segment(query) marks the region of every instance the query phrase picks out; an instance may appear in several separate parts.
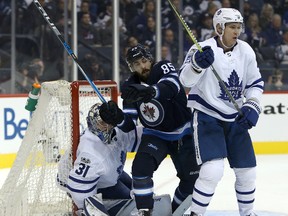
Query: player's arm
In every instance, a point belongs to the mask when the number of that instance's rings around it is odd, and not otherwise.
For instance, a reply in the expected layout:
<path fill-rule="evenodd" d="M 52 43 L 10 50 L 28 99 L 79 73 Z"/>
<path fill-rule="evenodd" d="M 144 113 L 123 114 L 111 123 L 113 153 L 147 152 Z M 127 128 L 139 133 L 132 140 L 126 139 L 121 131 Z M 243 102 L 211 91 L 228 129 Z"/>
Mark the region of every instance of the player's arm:
<path fill-rule="evenodd" d="M 254 50 L 250 50 L 249 57 L 250 57 L 247 63 L 246 73 L 246 77 L 247 83 L 244 88 L 245 88 L 243 92 L 244 96 L 246 100 L 242 106 L 241 108 L 242 114 L 237 116 L 236 120 L 242 127 L 246 129 L 250 129 L 257 124 L 259 116 L 261 112 L 261 109 L 260 102 L 264 87 L 264 83 L 261 76 L 259 69 L 257 66 L 256 57 L 253 51 Z"/>
<path fill-rule="evenodd" d="M 92 156 L 85 152 L 78 155 L 76 160 L 75 160 L 73 169 L 70 171 L 67 183 L 67 192 L 71 195 L 72 199 L 79 209 L 84 209 L 84 200 L 89 197 L 97 193 L 97 187 L 98 181 L 104 169 L 101 163 L 95 163 Z"/>
<path fill-rule="evenodd" d="M 179 71 L 179 79 L 182 85 L 186 87 L 191 87 L 195 85 L 203 75 L 205 71 L 205 69 L 209 67 L 214 61 L 214 53 L 210 46 L 204 46 L 203 48 L 203 52 L 201 52 L 197 49 L 196 45 L 193 45 L 188 52 L 184 60 L 184 62 Z"/>
<path fill-rule="evenodd" d="M 127 152 L 136 152 L 138 149 L 141 141 L 141 137 L 143 132 L 143 126 L 137 126 L 135 129 L 127 134 L 128 138 L 127 145 L 128 143 L 127 148 Z"/>
<path fill-rule="evenodd" d="M 264 82 L 261 76 L 261 74 L 257 65 L 256 56 L 252 48 L 249 50 L 246 51 L 249 52 L 249 59 L 247 63 L 244 62 L 244 64 L 248 65 L 246 67 L 246 78 L 247 82 L 245 87 L 244 85 L 244 91 L 243 93 L 246 99 L 255 98 L 259 101 L 261 100 L 261 98 L 264 88 Z"/>
<path fill-rule="evenodd" d="M 180 91 L 181 87 L 181 84 L 179 80 L 178 74 L 174 66 L 171 62 L 167 61 L 161 61 L 155 65 L 153 69 L 153 73 L 157 74 L 160 78 L 158 82 L 154 86 L 156 89 L 156 93 L 155 98 L 159 99 L 163 99 L 170 100 L 176 97 Z"/>
<path fill-rule="evenodd" d="M 135 126 L 137 125 L 138 117 L 138 111 L 136 106 L 135 105 L 135 104 L 128 103 L 126 100 L 123 100 L 123 113 L 124 113 L 126 118 L 130 117 L 129 118 L 130 120 L 128 121 L 132 120 Z"/>
<path fill-rule="evenodd" d="M 124 88 L 123 88 L 121 97 L 124 99 L 124 103 L 129 104 L 140 102 L 148 103 L 153 98 L 160 99 L 158 98 L 167 99 L 171 99 L 179 93 L 181 84 L 180 84 L 176 70 L 172 63 L 168 61 L 161 61 L 154 65 L 152 69 L 152 77 L 148 79 L 150 79 L 152 83 L 157 83 L 152 85 L 144 84 L 132 84 L 128 85 Z"/>

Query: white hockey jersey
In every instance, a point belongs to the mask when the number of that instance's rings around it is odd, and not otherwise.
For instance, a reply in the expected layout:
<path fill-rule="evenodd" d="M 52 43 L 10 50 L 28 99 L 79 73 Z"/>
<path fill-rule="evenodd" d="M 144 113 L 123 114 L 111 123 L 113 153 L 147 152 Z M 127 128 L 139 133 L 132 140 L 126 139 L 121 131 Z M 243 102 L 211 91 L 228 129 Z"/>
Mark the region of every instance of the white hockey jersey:
<path fill-rule="evenodd" d="M 139 126 L 134 130 L 128 133 L 125 133 L 116 127 L 115 130 L 116 134 L 112 139 L 110 144 L 105 144 L 95 135 L 86 129 L 83 135 L 81 135 L 76 157 L 73 168 L 69 168 L 69 160 L 71 160 L 69 156 L 70 152 L 66 152 L 61 159 L 58 166 L 58 173 L 57 178 L 58 186 L 69 193 L 78 208 L 83 208 L 84 200 L 86 198 L 97 193 L 97 188 L 104 188 L 112 186 L 116 184 L 120 174 L 122 173 L 126 158 L 126 153 L 136 151 L 138 148 L 140 143 L 142 132 L 142 127 Z"/>
<path fill-rule="evenodd" d="M 264 84 L 259 69 L 257 65 L 255 53 L 248 43 L 242 40 L 238 40 L 232 51 L 224 53 L 222 48 L 216 45 L 218 44 L 215 37 L 199 43 L 201 47 L 210 46 L 213 50 L 215 59 L 213 66 L 240 108 L 241 108 L 245 98 L 248 99 L 253 98 L 259 101 L 263 92 Z M 238 114 L 237 110 L 232 103 L 217 79 L 210 67 L 204 70 L 200 73 L 196 73 L 193 69 L 190 62 L 193 55 L 197 50 L 196 46 L 193 45 L 186 56 L 183 64 L 180 69 L 180 73 L 179 78 L 181 82 L 185 87 L 189 87 L 190 91 L 188 97 L 188 106 L 194 108 L 218 119 L 226 121 L 233 121 Z"/>

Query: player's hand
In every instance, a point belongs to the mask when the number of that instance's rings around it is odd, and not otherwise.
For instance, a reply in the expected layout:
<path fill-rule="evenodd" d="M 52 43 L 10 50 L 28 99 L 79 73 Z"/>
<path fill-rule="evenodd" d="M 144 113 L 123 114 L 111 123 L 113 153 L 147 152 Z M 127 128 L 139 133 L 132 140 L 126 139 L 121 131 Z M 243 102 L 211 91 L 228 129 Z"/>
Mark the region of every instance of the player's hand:
<path fill-rule="evenodd" d="M 200 52 L 199 50 L 195 52 L 192 58 L 192 62 L 191 63 L 193 68 L 199 71 L 199 70 L 208 68 L 214 61 L 214 53 L 210 46 L 206 46 L 202 48 L 203 52 Z"/>
<path fill-rule="evenodd" d="M 108 103 L 103 103 L 100 107 L 99 112 L 101 119 L 108 124 L 110 124 L 115 127 L 116 125 L 121 123 L 124 119 L 124 115 L 122 111 L 115 102 L 111 100 L 112 101 L 106 102 Z"/>
<path fill-rule="evenodd" d="M 245 129 L 251 129 L 254 125 L 255 127 L 258 120 L 261 109 L 258 103 L 254 101 L 250 100 L 243 104 L 242 109 L 241 107 L 242 115 L 238 115 L 237 119 L 236 117 L 236 122 L 240 125 Z"/>
<path fill-rule="evenodd" d="M 139 101 L 146 103 L 150 101 L 156 94 L 156 90 L 151 86 L 147 86 L 139 84 L 132 84 L 125 88 L 124 89 L 123 88 L 121 97 L 128 103 L 141 102 Z"/>

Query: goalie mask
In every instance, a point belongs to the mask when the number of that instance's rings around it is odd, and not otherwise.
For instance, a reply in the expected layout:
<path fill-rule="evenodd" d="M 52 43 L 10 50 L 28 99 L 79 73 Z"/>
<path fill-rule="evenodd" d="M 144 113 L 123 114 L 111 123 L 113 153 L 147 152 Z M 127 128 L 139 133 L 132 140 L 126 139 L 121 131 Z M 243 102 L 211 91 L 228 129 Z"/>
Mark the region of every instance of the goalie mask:
<path fill-rule="evenodd" d="M 227 23 L 241 23 L 242 25 L 242 33 L 244 33 L 244 29 L 243 18 L 241 14 L 238 10 L 231 8 L 221 8 L 216 11 L 213 18 L 213 26 L 215 31 L 218 36 L 222 37 L 224 33 L 225 25 Z M 217 30 L 217 27 L 218 23 L 222 29 L 221 35 Z"/>
<path fill-rule="evenodd" d="M 100 107 L 101 105 L 100 103 L 96 103 L 89 110 L 87 118 L 86 117 L 88 127 L 90 131 L 101 139 L 105 144 L 108 143 L 108 145 L 111 141 L 111 137 L 113 130 L 113 126 L 104 122 L 101 118 L 99 112 Z"/>
<path fill-rule="evenodd" d="M 152 62 L 154 61 L 153 57 L 149 50 L 142 45 L 141 44 L 137 44 L 139 45 L 132 47 L 128 49 L 126 56 L 126 61 L 128 65 L 131 72 L 135 72 L 134 71 L 132 67 L 132 63 L 137 60 L 141 58 L 145 58 Z"/>

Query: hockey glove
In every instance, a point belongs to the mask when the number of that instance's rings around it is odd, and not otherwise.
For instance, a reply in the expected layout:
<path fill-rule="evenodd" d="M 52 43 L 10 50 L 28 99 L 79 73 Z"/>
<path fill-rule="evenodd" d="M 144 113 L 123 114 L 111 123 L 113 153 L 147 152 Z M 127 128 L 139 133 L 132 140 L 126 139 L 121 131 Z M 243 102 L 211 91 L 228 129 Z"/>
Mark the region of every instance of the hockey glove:
<path fill-rule="evenodd" d="M 244 129 L 251 129 L 254 125 L 255 127 L 258 120 L 260 112 L 261 114 L 261 109 L 259 105 L 256 101 L 252 100 L 248 100 L 248 101 L 244 103 L 241 109 L 242 113 L 242 115 L 238 115 L 237 119 L 236 117 L 236 122 L 241 125 Z"/>
<path fill-rule="evenodd" d="M 124 119 L 124 115 L 122 111 L 115 102 L 111 100 L 112 101 L 106 102 L 108 103 L 103 103 L 100 107 L 99 112 L 101 119 L 108 124 L 110 124 L 115 127 L 116 125 L 121 123 Z"/>
<path fill-rule="evenodd" d="M 122 90 L 122 94 L 121 97 L 128 103 L 141 102 L 139 101 L 146 103 L 150 101 L 156 94 L 156 90 L 151 86 L 146 86 L 139 84 L 134 84 L 130 85 L 126 88 Z"/>
<path fill-rule="evenodd" d="M 197 71 L 202 71 L 200 70 L 205 69 L 209 67 L 214 61 L 214 53 L 210 46 L 206 46 L 202 48 L 203 52 L 200 52 L 199 50 L 195 52 L 192 58 L 192 59 L 191 63 L 193 68 Z"/>

